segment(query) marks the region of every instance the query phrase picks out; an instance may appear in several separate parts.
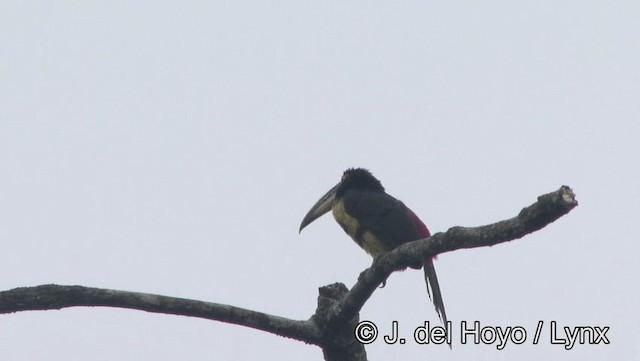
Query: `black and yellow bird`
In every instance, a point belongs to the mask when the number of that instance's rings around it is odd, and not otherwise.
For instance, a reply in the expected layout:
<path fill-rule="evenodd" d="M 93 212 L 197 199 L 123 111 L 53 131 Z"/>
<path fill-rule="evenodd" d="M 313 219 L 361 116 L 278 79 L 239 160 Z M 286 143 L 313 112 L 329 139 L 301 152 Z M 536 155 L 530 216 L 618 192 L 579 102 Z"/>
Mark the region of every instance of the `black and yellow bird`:
<path fill-rule="evenodd" d="M 321 197 L 305 216 L 300 226 L 300 231 L 316 219 L 331 210 L 335 219 L 349 236 L 362 248 L 373 257 L 376 258 L 402 244 L 415 240 L 429 237 L 430 233 L 425 224 L 401 201 L 386 193 L 380 181 L 371 174 L 368 170 L 360 168 L 352 168 L 345 171 L 340 182 Z M 436 310 L 443 323 L 447 325 L 447 318 L 437 277 L 432 258 L 427 258 L 418 268 L 423 267 L 428 294 L 433 301 Z"/>

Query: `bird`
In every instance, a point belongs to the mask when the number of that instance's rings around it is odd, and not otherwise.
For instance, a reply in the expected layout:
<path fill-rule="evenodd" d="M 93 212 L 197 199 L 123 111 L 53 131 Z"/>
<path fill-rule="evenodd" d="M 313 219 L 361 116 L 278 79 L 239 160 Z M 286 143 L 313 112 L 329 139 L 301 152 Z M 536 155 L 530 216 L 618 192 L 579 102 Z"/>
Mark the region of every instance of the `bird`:
<path fill-rule="evenodd" d="M 315 220 L 331 210 L 334 218 L 341 227 L 353 240 L 360 247 L 375 259 L 401 245 L 419 239 L 427 238 L 431 236 L 427 227 L 414 212 L 401 201 L 387 193 L 381 182 L 368 170 L 363 168 L 350 168 L 345 170 L 339 183 L 334 186 L 313 205 L 301 222 L 299 232 Z M 427 292 L 433 303 L 440 320 L 447 326 L 447 318 L 445 308 L 432 257 L 428 257 L 423 260 L 422 264 L 412 265 L 411 268 L 423 268 Z"/>

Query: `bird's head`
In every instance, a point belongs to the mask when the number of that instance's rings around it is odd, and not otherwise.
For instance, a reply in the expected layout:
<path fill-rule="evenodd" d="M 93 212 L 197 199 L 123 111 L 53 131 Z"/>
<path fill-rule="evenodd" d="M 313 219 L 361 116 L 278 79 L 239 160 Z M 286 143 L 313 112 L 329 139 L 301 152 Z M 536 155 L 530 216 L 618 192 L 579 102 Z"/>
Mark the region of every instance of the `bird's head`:
<path fill-rule="evenodd" d="M 315 220 L 329 211 L 332 207 L 335 200 L 343 196 L 346 191 L 353 190 L 363 190 L 377 192 L 384 192 L 384 188 L 379 180 L 372 175 L 368 170 L 361 168 L 350 168 L 345 170 L 339 183 L 334 186 L 324 195 L 318 200 L 305 216 L 300 226 L 299 231 L 300 231 Z"/>

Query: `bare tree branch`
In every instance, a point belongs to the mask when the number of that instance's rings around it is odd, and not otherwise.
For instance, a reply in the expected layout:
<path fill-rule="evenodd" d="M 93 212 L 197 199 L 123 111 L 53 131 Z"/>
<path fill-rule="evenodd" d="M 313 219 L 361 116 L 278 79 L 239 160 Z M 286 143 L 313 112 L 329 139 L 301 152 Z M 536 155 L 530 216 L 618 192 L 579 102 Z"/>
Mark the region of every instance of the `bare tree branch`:
<path fill-rule="evenodd" d="M 569 212 L 578 205 L 573 192 L 568 186 L 562 186 L 559 190 L 539 197 L 537 202 L 521 210 L 518 215 L 510 219 L 479 227 L 453 227 L 443 233 L 438 233 L 429 238 L 407 243 L 376 259 L 371 267 L 362 272 L 357 282 L 349 292 L 343 284 L 335 284 L 320 288 L 318 307 L 314 315 L 307 321 L 294 320 L 227 305 L 142 293 L 74 286 L 46 285 L 14 289 L 0 292 L 0 313 L 11 313 L 20 311 L 58 309 L 77 306 L 100 306 L 126 308 L 152 312 L 203 318 L 255 328 L 322 347 L 326 360 L 365 360 L 366 355 L 363 345 L 357 343 L 353 336 L 353 328 L 358 321 L 358 312 L 375 290 L 393 272 L 407 267 L 427 257 L 464 248 L 483 247 L 514 240 L 541 229 Z"/>
<path fill-rule="evenodd" d="M 318 344 L 321 334 L 315 322 L 293 320 L 228 305 L 144 293 L 95 288 L 79 286 L 50 285 L 19 288 L 0 292 L 0 314 L 22 311 L 59 309 L 80 306 L 101 306 L 133 309 L 156 313 L 161 313 L 202 318 L 250 327 L 313 344 Z"/>

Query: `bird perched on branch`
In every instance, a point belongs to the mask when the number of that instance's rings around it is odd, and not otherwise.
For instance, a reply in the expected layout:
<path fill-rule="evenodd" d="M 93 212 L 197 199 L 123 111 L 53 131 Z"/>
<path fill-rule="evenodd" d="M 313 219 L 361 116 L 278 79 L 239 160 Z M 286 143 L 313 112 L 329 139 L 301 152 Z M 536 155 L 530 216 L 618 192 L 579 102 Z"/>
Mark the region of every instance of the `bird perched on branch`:
<path fill-rule="evenodd" d="M 347 234 L 362 248 L 371 255 L 374 259 L 402 244 L 419 239 L 430 237 L 430 233 L 425 224 L 401 201 L 386 193 L 380 181 L 371 174 L 368 170 L 360 168 L 351 168 L 344 172 L 341 181 L 320 198 L 305 216 L 300 226 L 300 231 L 316 219 L 331 210 L 335 219 Z M 428 295 L 432 300 L 439 316 L 446 326 L 447 320 L 445 309 L 432 258 L 426 258 L 421 265 L 411 266 L 418 269 L 423 266 Z"/>

